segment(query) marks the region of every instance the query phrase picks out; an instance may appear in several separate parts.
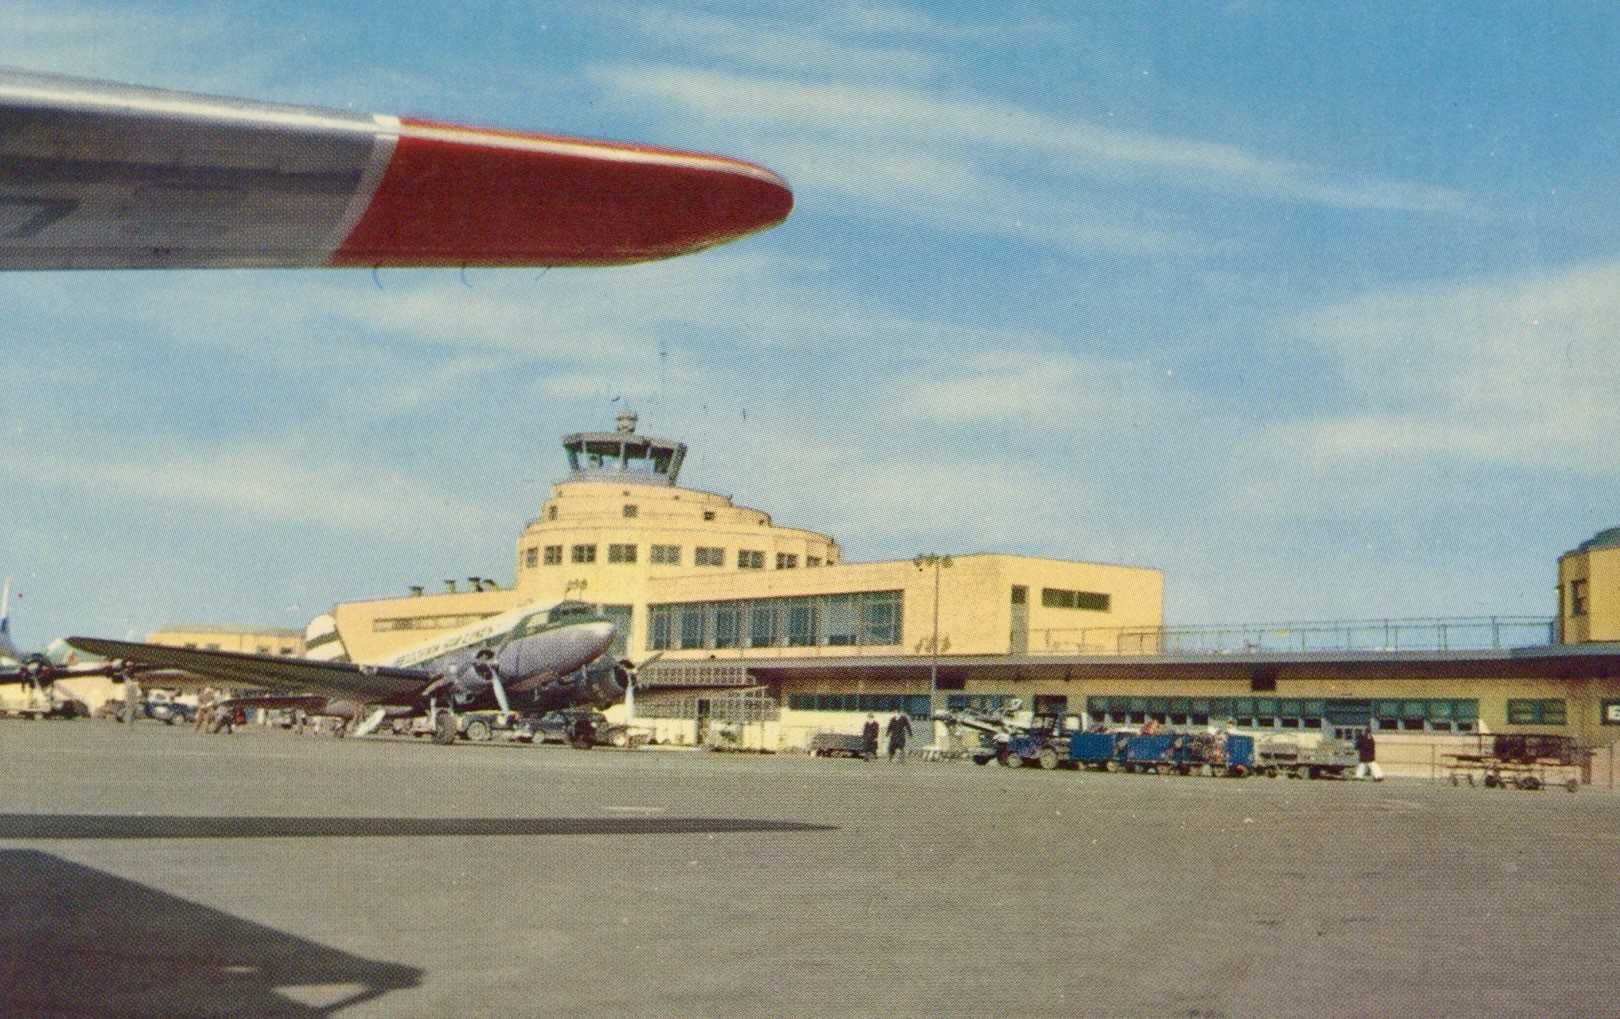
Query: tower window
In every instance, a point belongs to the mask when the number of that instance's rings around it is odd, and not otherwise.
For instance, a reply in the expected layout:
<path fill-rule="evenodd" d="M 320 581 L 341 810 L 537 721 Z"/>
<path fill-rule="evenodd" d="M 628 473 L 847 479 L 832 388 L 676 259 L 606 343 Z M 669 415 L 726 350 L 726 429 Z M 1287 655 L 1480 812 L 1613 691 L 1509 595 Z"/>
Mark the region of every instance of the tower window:
<path fill-rule="evenodd" d="M 597 548 L 595 544 L 572 545 L 571 554 L 572 562 L 578 564 L 587 564 L 596 562 Z"/>
<path fill-rule="evenodd" d="M 524 550 L 524 564 L 525 568 L 534 568 L 538 566 L 539 562 L 539 551 L 538 547 L 531 547 Z"/>
<path fill-rule="evenodd" d="M 737 569 L 745 569 L 760 570 L 764 569 L 764 552 L 759 550 L 738 550 L 738 556 Z"/>
<path fill-rule="evenodd" d="M 781 553 L 777 553 L 776 558 L 776 569 L 793 569 L 798 567 L 798 556 L 795 554 Z"/>
<path fill-rule="evenodd" d="M 544 550 L 544 561 L 545 565 L 560 565 L 562 561 L 563 546 L 559 545 L 547 545 Z"/>
<path fill-rule="evenodd" d="M 1570 616 L 1585 616 L 1588 611 L 1588 579 L 1578 579 L 1570 581 Z"/>
<path fill-rule="evenodd" d="M 716 518 L 716 512 L 713 510 L 705 510 L 703 513 L 703 519 L 706 521 L 714 521 Z"/>
<path fill-rule="evenodd" d="M 667 545 L 653 544 L 650 551 L 650 563 L 658 565 L 681 565 L 681 546 L 675 545 Z"/>
<path fill-rule="evenodd" d="M 699 546 L 694 549 L 694 565 L 699 566 L 708 566 L 723 567 L 725 563 L 725 552 L 723 548 L 715 547 L 705 547 Z"/>
<path fill-rule="evenodd" d="M 627 504 L 623 506 L 622 514 L 624 518 L 634 518 L 638 517 L 639 509 L 638 505 Z"/>
<path fill-rule="evenodd" d="M 822 565 L 822 560 L 820 557 L 812 556 L 806 556 L 806 568 L 814 568 Z"/>
<path fill-rule="evenodd" d="M 608 562 L 629 564 L 637 562 L 637 544 L 620 544 L 609 544 L 608 555 Z"/>
<path fill-rule="evenodd" d="M 548 507 L 547 512 L 548 519 L 554 521 L 557 519 L 557 507 L 554 505 Z"/>

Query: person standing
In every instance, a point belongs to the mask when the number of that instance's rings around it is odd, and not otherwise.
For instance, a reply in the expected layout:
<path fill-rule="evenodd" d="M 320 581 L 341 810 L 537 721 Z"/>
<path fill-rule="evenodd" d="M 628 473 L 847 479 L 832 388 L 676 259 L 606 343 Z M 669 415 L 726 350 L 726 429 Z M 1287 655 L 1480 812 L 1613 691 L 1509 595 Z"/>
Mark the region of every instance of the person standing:
<path fill-rule="evenodd" d="M 889 722 L 887 727 L 888 747 L 888 753 L 890 761 L 904 763 L 905 750 L 912 728 L 909 716 L 902 712 L 897 712 Z"/>
<path fill-rule="evenodd" d="M 862 728 L 861 735 L 862 739 L 863 755 L 869 760 L 875 760 L 878 754 L 880 730 L 880 725 L 873 714 L 869 714 Z"/>
<path fill-rule="evenodd" d="M 1376 760 L 1376 740 L 1370 730 L 1364 730 L 1354 739 L 1359 761 L 1355 774 L 1356 779 L 1370 778 L 1376 782 L 1383 782 L 1383 772 Z"/>

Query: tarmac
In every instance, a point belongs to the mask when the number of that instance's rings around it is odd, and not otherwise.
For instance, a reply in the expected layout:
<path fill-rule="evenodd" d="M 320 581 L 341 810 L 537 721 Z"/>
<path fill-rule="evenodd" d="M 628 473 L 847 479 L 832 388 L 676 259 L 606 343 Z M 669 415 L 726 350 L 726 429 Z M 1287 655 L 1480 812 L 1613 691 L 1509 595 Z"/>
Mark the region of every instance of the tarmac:
<path fill-rule="evenodd" d="M 624 751 L 335 739 L 259 729 L 212 737 L 150 723 L 0 721 L 0 1016 L 150 1016 L 997 1017 L 1612 1016 L 1620 983 L 1620 797 L 1605 789 L 1494 790 L 1398 779 L 1375 783 L 1149 776 L 650 750 Z"/>

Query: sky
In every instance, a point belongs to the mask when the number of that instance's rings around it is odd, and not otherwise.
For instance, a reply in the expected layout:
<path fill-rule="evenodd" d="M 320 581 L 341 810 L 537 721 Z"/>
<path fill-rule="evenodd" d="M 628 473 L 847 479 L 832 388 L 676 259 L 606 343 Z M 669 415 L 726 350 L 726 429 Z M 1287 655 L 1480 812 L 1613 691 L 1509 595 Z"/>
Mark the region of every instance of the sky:
<path fill-rule="evenodd" d="M 1620 66 L 1620 11 L 1600 3 L 1288 3 L 548 4 L 216 0 L 214 4 L 0 0 L 0 65 L 202 92 L 720 152 L 773 168 L 793 186 L 797 207 L 783 227 L 711 251 L 639 267 L 571 270 L 0 273 L 0 575 L 13 578 L 13 629 L 25 649 L 66 633 L 123 636 L 182 621 L 300 627 L 333 604 L 476 575 L 511 582 L 516 538 L 566 468 L 558 439 L 634 407 L 645 430 L 692 444 L 681 481 L 840 539 L 848 562 L 984 550 L 1162 568 L 1169 624 L 1553 614 L 1556 557 L 1620 518 Z"/>

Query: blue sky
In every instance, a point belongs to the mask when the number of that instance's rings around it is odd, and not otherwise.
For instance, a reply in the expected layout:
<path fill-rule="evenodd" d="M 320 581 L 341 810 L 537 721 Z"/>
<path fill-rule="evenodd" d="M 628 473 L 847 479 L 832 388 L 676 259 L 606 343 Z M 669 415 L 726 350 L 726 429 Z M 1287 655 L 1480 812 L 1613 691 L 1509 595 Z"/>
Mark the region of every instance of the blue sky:
<path fill-rule="evenodd" d="M 1556 555 L 1620 518 L 1620 216 L 1617 211 L 1620 14 L 1603 4 L 1232 4 L 588 5 L 219 2 L 209 5 L 0 0 L 0 64 L 231 95 L 696 148 L 751 159 L 784 174 L 798 202 L 782 228 L 711 252 L 633 269 L 387 273 L 297 272 L 14 274 L 0 276 L 0 343 L 8 370 L 0 423 L 0 568 L 25 595 L 15 626 L 25 646 L 68 632 L 119 635 L 184 620 L 297 626 L 335 601 L 393 594 L 447 577 L 511 577 L 515 537 L 564 468 L 556 440 L 633 404 L 647 429 L 694 444 L 683 480 L 840 538 L 850 560 L 983 549 L 1164 568 L 1171 623 L 1551 613 Z"/>

